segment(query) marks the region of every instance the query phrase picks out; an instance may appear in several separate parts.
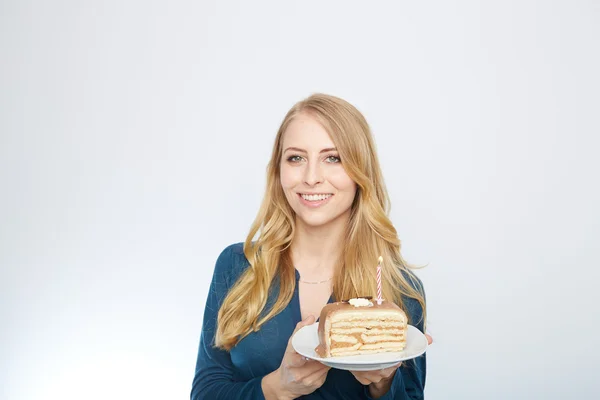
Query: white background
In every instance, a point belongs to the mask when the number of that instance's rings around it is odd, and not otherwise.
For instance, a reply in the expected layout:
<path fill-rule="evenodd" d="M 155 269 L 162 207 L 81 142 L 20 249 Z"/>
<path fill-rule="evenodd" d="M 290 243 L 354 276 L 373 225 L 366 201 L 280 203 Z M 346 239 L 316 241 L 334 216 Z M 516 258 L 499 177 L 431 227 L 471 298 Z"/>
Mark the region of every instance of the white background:
<path fill-rule="evenodd" d="M 0 263 L 1 267 L 0 392 L 1 399 L 189 399 L 205 298 L 216 257 L 227 244 L 244 240 L 263 195 L 265 169 L 278 125 L 292 104 L 317 90 L 343 97 L 358 107 L 372 126 L 393 205 L 391 216 L 403 242 L 403 254 L 411 263 L 428 266 L 419 272 L 427 290 L 430 328 L 436 342 L 428 351 L 427 399 L 593 399 L 598 395 L 597 307 L 600 227 L 598 162 L 600 93 L 600 3 L 593 1 L 435 1 L 369 2 L 95 1 L 3 1 L 0 5 Z"/>

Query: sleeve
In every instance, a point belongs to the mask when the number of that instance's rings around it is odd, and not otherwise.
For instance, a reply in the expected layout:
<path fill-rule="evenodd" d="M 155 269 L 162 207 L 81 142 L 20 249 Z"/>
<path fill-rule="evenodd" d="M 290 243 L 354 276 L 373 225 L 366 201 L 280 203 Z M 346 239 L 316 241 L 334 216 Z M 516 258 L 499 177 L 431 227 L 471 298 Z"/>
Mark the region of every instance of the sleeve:
<path fill-rule="evenodd" d="M 233 245 L 222 252 L 217 261 L 206 304 L 196 365 L 190 399 L 195 400 L 207 399 L 214 400 L 225 400 L 248 399 L 265 400 L 261 385 L 262 377 L 257 377 L 247 381 L 236 381 L 235 374 L 235 368 L 231 360 L 229 352 L 216 348 L 214 344 L 218 311 L 229 289 L 227 278 L 236 266 Z"/>
<path fill-rule="evenodd" d="M 389 391 L 377 400 L 424 400 L 424 389 L 426 377 L 426 353 L 418 357 L 404 362 L 396 372 Z M 406 299 L 405 302 L 410 319 L 420 331 L 424 333 L 424 327 L 423 310 L 419 302 L 414 299 Z M 425 298 L 425 294 L 422 283 L 419 279 L 417 288 Z M 365 386 L 366 398 L 372 400 L 369 394 L 368 386 Z"/>

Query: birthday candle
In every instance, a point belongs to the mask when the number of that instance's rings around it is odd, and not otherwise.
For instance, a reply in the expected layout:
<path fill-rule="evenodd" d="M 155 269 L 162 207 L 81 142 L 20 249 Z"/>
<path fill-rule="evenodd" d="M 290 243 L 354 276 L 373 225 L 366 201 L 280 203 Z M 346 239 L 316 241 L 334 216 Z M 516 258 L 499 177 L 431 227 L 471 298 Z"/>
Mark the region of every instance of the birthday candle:
<path fill-rule="evenodd" d="M 378 260 L 377 271 L 377 304 L 380 305 L 382 304 L 382 294 L 381 273 L 381 264 L 383 260 L 384 259 L 380 256 Z"/>

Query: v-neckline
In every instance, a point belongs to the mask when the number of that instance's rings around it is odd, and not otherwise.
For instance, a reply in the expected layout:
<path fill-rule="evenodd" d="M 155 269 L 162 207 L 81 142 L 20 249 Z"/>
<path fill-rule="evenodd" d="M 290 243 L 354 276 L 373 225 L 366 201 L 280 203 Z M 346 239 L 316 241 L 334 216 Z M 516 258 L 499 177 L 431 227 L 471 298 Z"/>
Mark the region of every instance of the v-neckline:
<path fill-rule="evenodd" d="M 295 268 L 295 277 L 296 283 L 294 287 L 294 291 L 292 299 L 292 310 L 294 321 L 294 325 L 303 320 L 302 319 L 299 298 L 299 282 L 300 276 L 299 271 Z M 333 292 L 329 298 L 327 304 L 333 303 L 335 301 Z M 319 321 L 318 316 L 315 322 Z"/>

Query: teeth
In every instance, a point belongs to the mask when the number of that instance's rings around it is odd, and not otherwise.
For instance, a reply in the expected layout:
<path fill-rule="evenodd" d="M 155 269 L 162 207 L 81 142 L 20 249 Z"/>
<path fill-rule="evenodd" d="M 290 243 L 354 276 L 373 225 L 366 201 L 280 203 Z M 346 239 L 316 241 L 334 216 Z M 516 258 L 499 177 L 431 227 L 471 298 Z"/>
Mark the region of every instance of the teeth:
<path fill-rule="evenodd" d="M 332 194 L 319 194 L 311 195 L 301 194 L 302 198 L 308 201 L 319 201 L 324 200 L 332 196 Z"/>

